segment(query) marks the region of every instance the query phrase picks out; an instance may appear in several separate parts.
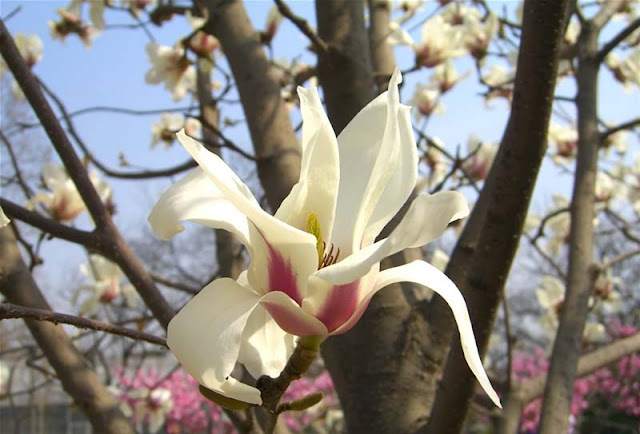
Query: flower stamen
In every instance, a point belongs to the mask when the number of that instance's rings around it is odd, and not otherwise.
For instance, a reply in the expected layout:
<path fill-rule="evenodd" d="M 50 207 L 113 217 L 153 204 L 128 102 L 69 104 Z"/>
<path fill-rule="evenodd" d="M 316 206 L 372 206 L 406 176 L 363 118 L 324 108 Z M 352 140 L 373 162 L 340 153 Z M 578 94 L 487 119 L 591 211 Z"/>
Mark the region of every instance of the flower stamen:
<path fill-rule="evenodd" d="M 327 266 L 332 265 L 336 263 L 339 257 L 340 252 L 340 248 L 336 249 L 335 257 L 333 254 L 334 250 L 334 246 L 332 243 L 328 252 L 324 253 L 323 258 L 320 264 L 319 268 L 323 268 Z M 326 244 L 327 243 L 323 242 L 323 251 L 326 251 Z"/>

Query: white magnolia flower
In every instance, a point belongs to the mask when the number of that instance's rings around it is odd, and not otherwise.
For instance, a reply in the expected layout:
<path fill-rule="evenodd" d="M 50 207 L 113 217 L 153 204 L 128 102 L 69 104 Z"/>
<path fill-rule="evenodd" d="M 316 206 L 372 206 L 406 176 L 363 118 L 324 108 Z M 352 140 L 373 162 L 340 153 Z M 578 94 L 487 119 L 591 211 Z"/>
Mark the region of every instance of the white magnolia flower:
<path fill-rule="evenodd" d="M 67 36 L 73 33 L 78 35 L 86 48 L 90 48 L 92 44 L 92 40 L 98 33 L 98 31 L 84 23 L 80 18 L 78 14 L 65 9 L 58 9 L 57 11 L 61 18 L 59 21 L 55 21 L 49 20 L 47 23 L 49 28 L 51 39 L 56 40 L 65 41 Z"/>
<path fill-rule="evenodd" d="M 80 16 L 83 3 L 89 3 L 89 18 L 94 28 L 98 30 L 103 30 L 105 27 L 104 12 L 107 4 L 111 4 L 111 0 L 72 0 L 67 9 L 70 12 L 79 17 Z"/>
<path fill-rule="evenodd" d="M 233 232 L 248 249 L 251 259 L 249 267 L 237 280 L 225 278 L 212 281 L 173 318 L 168 329 L 168 345 L 186 370 L 202 385 L 227 397 L 258 405 L 263 403 L 258 389 L 237 381 L 230 375 L 237 362 L 242 363 L 255 379 L 263 375 L 278 376 L 294 347 L 294 336 L 325 336 L 342 334 L 354 326 L 377 291 L 395 282 L 411 281 L 432 289 L 449 303 L 459 328 L 465 357 L 471 369 L 494 402 L 500 403 L 482 367 L 464 300 L 455 285 L 441 271 L 422 260 L 380 271 L 379 263 L 383 258 L 409 247 L 422 246 L 445 231 L 449 223 L 468 215 L 468 206 L 462 194 L 450 192 L 418 196 L 390 236 L 376 242 L 377 236 L 409 197 L 416 184 L 418 159 L 410 118 L 410 108 L 399 103 L 400 73 L 396 71 L 390 81 L 389 88 L 358 113 L 337 138 L 324 112 L 317 90 L 298 88 L 303 118 L 301 178 L 273 216 L 264 211 L 248 188 L 220 158 L 186 135 L 178 132 L 178 139 L 201 167 L 166 190 L 152 210 L 149 220 L 156 235 L 167 240 L 184 229 L 180 222 L 187 220 Z"/>
<path fill-rule="evenodd" d="M 561 247 L 567 243 L 568 241 L 570 226 L 570 218 L 569 207 L 570 203 L 568 198 L 562 195 L 553 195 L 551 200 L 555 203 L 548 213 L 555 213 L 556 214 L 547 220 L 546 228 L 552 232 L 545 246 L 547 251 L 553 255 L 557 255 Z"/>
<path fill-rule="evenodd" d="M 26 206 L 33 208 L 39 204 L 44 204 L 53 218 L 59 221 L 70 221 L 76 218 L 86 207 L 75 185 L 72 180 L 68 175 L 64 167 L 54 163 L 47 163 L 42 170 L 42 180 L 49 191 L 36 193 Z M 111 188 L 104 180 L 100 179 L 97 171 L 90 171 L 89 176 L 101 199 L 104 201 L 108 200 L 112 194 Z"/>
<path fill-rule="evenodd" d="M 622 285 L 623 281 L 620 277 L 614 276 L 611 268 L 607 268 L 607 270 L 599 275 L 594 286 L 593 294 L 590 305 L 595 305 L 605 315 L 612 315 L 618 313 L 623 309 L 624 305 L 622 296 L 616 287 Z"/>
<path fill-rule="evenodd" d="M 548 140 L 555 149 L 555 153 L 552 157 L 552 161 L 557 164 L 567 164 L 574 159 L 577 151 L 578 137 L 576 128 L 572 126 L 567 126 L 563 127 L 551 122 L 549 126 L 548 135 Z"/>
<path fill-rule="evenodd" d="M 283 18 L 278 9 L 275 3 L 270 9 L 267 16 L 265 24 L 265 30 L 260 33 L 261 41 L 268 44 L 271 42 L 275 35 Z"/>
<path fill-rule="evenodd" d="M 200 57 L 208 57 L 217 49 L 221 47 L 219 40 L 212 35 L 200 29 L 196 34 L 191 37 L 188 43 L 189 47 L 194 53 Z M 208 16 L 198 17 L 192 15 L 191 11 L 187 11 L 185 15 L 193 30 L 197 30 L 202 28 L 208 20 Z"/>
<path fill-rule="evenodd" d="M 398 21 L 394 20 L 389 22 L 389 34 L 385 40 L 386 43 L 393 45 L 400 45 L 413 46 L 414 42 L 412 37 L 410 35 L 401 25 Z"/>
<path fill-rule="evenodd" d="M 432 114 L 444 114 L 444 107 L 440 101 L 440 92 L 437 90 L 425 85 L 418 83 L 414 91 L 413 97 L 409 102 L 414 107 L 414 118 L 418 121 L 424 117 L 428 117 Z"/>
<path fill-rule="evenodd" d="M 159 388 L 149 389 L 145 387 L 141 387 L 128 393 L 129 397 L 135 399 L 134 410 L 135 418 L 138 432 L 143 432 L 143 424 L 147 423 L 150 434 L 155 434 L 161 429 L 165 422 L 167 415 L 172 409 L 174 404 L 171 391 L 165 388 Z"/>
<path fill-rule="evenodd" d="M 640 87 L 640 47 L 637 47 L 623 60 L 622 61 L 616 53 L 610 53 L 605 59 L 605 63 L 612 73 L 617 81 L 623 84 L 624 89 L 628 92 L 631 91 L 632 86 Z"/>
<path fill-rule="evenodd" d="M 470 14 L 463 15 L 462 31 L 462 35 L 464 45 L 474 58 L 479 59 L 483 59 L 486 55 L 491 41 L 498 31 L 499 23 L 498 16 L 492 13 L 483 21 L 478 15 Z"/>
<path fill-rule="evenodd" d="M 450 59 L 462 56 L 466 54 L 466 50 L 463 45 L 462 40 L 462 34 L 458 27 L 460 26 L 453 26 L 446 22 L 440 15 L 437 15 L 425 22 L 422 28 L 422 39 L 420 44 L 413 46 L 416 58 L 416 65 L 427 67 L 434 67 Z"/>
<path fill-rule="evenodd" d="M 492 165 L 498 150 L 498 144 L 487 142 L 482 142 L 476 135 L 471 135 L 467 142 L 467 148 L 468 152 L 471 157 L 465 160 L 463 164 L 463 168 L 467 176 L 468 176 L 474 181 L 480 181 L 486 179 L 487 176 Z"/>
<path fill-rule="evenodd" d="M 14 37 L 15 42 L 18 49 L 28 66 L 32 67 L 42 59 L 43 53 L 43 45 L 41 40 L 36 34 L 26 35 L 17 32 Z"/>
<path fill-rule="evenodd" d="M 9 224 L 11 220 L 6 216 L 1 206 L 0 208 L 0 228 L 8 225 Z"/>
<path fill-rule="evenodd" d="M 468 76 L 469 72 L 459 76 L 452 62 L 448 61 L 435 67 L 432 74 L 429 79 L 431 85 L 436 88 L 442 93 L 444 93 L 450 90 L 459 82 Z"/>
<path fill-rule="evenodd" d="M 424 190 L 429 190 L 440 184 L 444 179 L 449 171 L 449 164 L 440 150 L 434 146 L 428 146 L 424 151 L 424 155 L 423 160 L 429 168 L 429 173 L 418 180 L 416 187 L 416 191 L 420 192 Z M 432 137 L 431 140 L 443 150 L 445 147 L 444 143 L 437 137 Z"/>
<path fill-rule="evenodd" d="M 504 65 L 497 65 L 493 64 L 489 69 L 482 77 L 483 82 L 490 87 L 490 88 L 485 97 L 485 103 L 489 106 L 491 101 L 495 98 L 504 98 L 511 102 L 513 90 L 513 83 L 515 75 L 514 70 L 508 70 Z"/>
<path fill-rule="evenodd" d="M 166 149 L 171 146 L 175 139 L 175 134 L 182 129 L 184 129 L 185 133 L 192 137 L 196 137 L 200 135 L 201 131 L 201 125 L 200 121 L 194 118 L 189 118 L 185 121 L 184 117 L 180 114 L 173 114 L 166 112 L 161 115 L 161 119 L 153 124 L 152 123 L 151 130 L 152 139 L 151 142 L 151 148 L 154 148 L 158 143 L 163 143 Z"/>
<path fill-rule="evenodd" d="M 180 46 L 172 47 L 160 45 L 150 41 L 146 46 L 146 50 L 149 61 L 152 65 L 145 75 L 145 81 L 150 84 L 154 84 L 165 83 L 165 88 L 171 92 L 174 100 L 179 101 L 190 91 L 195 91 L 195 81 L 196 77 L 195 70 L 185 55 L 184 49 Z"/>
<path fill-rule="evenodd" d="M 546 310 L 540 318 L 540 322 L 549 337 L 554 336 L 559 323 L 559 318 L 565 299 L 565 284 L 557 278 L 549 275 L 544 275 L 541 280 L 541 287 L 536 290 L 536 297 L 540 306 Z M 585 326 L 583 334 L 584 339 L 589 342 L 598 342 L 604 340 L 606 336 L 605 330 L 602 324 L 588 321 Z"/>
<path fill-rule="evenodd" d="M 121 285 L 121 281 L 124 276 L 118 265 L 99 255 L 93 254 L 89 256 L 89 263 L 80 265 L 80 272 L 92 283 L 79 286 L 72 298 L 72 304 L 77 304 L 80 295 L 85 292 L 89 292 L 89 296 L 82 304 L 79 309 L 80 315 L 94 315 L 97 311 L 99 304 L 102 303 L 108 304 L 117 298 L 121 293 L 124 295 L 127 306 L 131 307 L 135 306 L 136 292 L 133 286 L 129 284 Z"/>

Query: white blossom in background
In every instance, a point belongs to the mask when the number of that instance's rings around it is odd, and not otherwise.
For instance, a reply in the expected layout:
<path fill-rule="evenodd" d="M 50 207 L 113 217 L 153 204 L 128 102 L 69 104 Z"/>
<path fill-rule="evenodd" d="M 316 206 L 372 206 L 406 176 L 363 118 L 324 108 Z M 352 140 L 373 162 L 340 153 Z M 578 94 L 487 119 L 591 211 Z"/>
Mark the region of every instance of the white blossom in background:
<path fill-rule="evenodd" d="M 34 209 L 37 205 L 42 204 L 46 207 L 50 215 L 56 220 L 64 222 L 68 222 L 76 218 L 86 207 L 76 187 L 63 166 L 53 163 L 47 163 L 44 167 L 41 174 L 44 185 L 47 187 L 48 191 L 42 191 L 35 194 L 27 204 L 29 208 Z M 101 179 L 96 171 L 90 171 L 89 177 L 100 198 L 104 201 L 109 200 L 112 194 L 112 189 L 105 181 Z"/>
<path fill-rule="evenodd" d="M 623 198 L 627 196 L 626 185 L 616 180 L 606 172 L 598 171 L 596 176 L 595 193 L 595 200 L 601 202 L 606 202 L 615 198 Z"/>
<path fill-rule="evenodd" d="M 471 135 L 467 142 L 467 150 L 470 157 L 466 158 L 462 166 L 465 171 L 466 175 L 470 177 L 473 181 L 482 181 L 486 178 L 490 170 L 498 150 L 498 145 L 490 142 L 482 142 L 476 135 Z"/>
<path fill-rule="evenodd" d="M 67 10 L 80 18 L 83 5 L 89 3 L 89 18 L 94 28 L 99 31 L 104 30 L 105 26 L 104 13 L 107 4 L 112 4 L 111 0 L 72 0 L 67 9 Z"/>
<path fill-rule="evenodd" d="M 0 209 L 0 228 L 1 228 L 8 225 L 9 224 L 11 220 L 6 216 L 1 206 Z"/>
<path fill-rule="evenodd" d="M 197 56 L 206 58 L 211 56 L 215 51 L 221 47 L 219 40 L 214 36 L 202 30 L 200 30 L 189 39 L 188 46 Z M 185 16 L 194 31 L 202 28 L 208 20 L 208 16 L 198 17 L 192 15 L 191 11 L 186 11 Z"/>
<path fill-rule="evenodd" d="M 413 112 L 415 120 L 418 121 L 425 117 L 428 117 L 433 114 L 444 114 L 444 107 L 440 101 L 440 92 L 437 90 L 419 83 L 415 87 L 414 93 L 409 103 L 409 104 L 413 106 Z"/>
<path fill-rule="evenodd" d="M 487 54 L 489 46 L 493 38 L 497 34 L 499 23 L 497 15 L 492 13 L 483 21 L 474 14 L 467 14 L 463 16 L 462 33 L 462 37 L 464 45 L 471 55 L 478 60 L 483 59 Z"/>
<path fill-rule="evenodd" d="M 58 9 L 57 11 L 61 18 L 59 21 L 54 21 L 50 20 L 47 22 L 49 29 L 50 35 L 53 40 L 59 40 L 64 43 L 68 34 L 77 34 L 86 48 L 90 48 L 92 45 L 92 40 L 98 33 L 96 30 L 83 22 L 78 15 L 64 9 Z"/>
<path fill-rule="evenodd" d="M 432 74 L 429 78 L 430 86 L 437 89 L 442 93 L 445 93 L 450 90 L 459 82 L 468 76 L 470 72 L 467 72 L 460 77 L 451 61 L 447 61 L 435 67 Z"/>
<path fill-rule="evenodd" d="M 27 64 L 30 68 L 42 60 L 43 53 L 43 44 L 41 39 L 35 34 L 26 35 L 21 33 L 15 33 L 14 40 L 19 51 Z"/>
<path fill-rule="evenodd" d="M 435 146 L 430 145 L 425 149 L 423 149 L 424 153 L 423 160 L 429 168 L 429 174 L 420 177 L 417 183 L 416 188 L 417 191 L 428 191 L 440 184 L 444 179 L 448 172 L 449 168 L 447 161 L 441 151 Z M 446 148 L 445 147 L 444 143 L 437 137 L 432 137 L 430 140 L 442 149 Z"/>
<path fill-rule="evenodd" d="M 144 432 L 143 426 L 146 422 L 150 434 L 155 434 L 161 429 L 165 422 L 168 412 L 172 409 L 174 404 L 170 390 L 165 388 L 159 388 L 150 389 L 145 387 L 141 387 L 128 392 L 128 396 L 136 401 L 134 405 L 134 413 L 138 432 Z"/>
<path fill-rule="evenodd" d="M 1 360 L 0 361 L 0 396 L 8 392 L 8 385 L 11 373 L 11 370 L 8 364 Z"/>
<path fill-rule="evenodd" d="M 578 20 L 573 19 L 569 23 L 565 32 L 564 36 L 564 40 L 565 44 L 572 45 L 576 43 L 581 31 L 581 27 Z"/>
<path fill-rule="evenodd" d="M 439 270 L 444 272 L 448 263 L 450 259 L 449 255 L 448 255 L 442 250 L 437 248 L 434 252 L 430 261 L 431 264 Z"/>
<path fill-rule="evenodd" d="M 568 198 L 562 195 L 553 195 L 552 200 L 554 204 L 552 208 L 547 212 L 548 214 L 557 213 L 557 214 L 547 220 L 545 228 L 545 234 L 549 237 L 545 246 L 545 250 L 553 255 L 557 255 L 561 247 L 565 245 L 568 241 L 570 226 L 570 220 L 569 207 L 570 203 Z"/>
<path fill-rule="evenodd" d="M 171 92 L 174 101 L 178 101 L 184 98 L 187 93 L 195 91 L 195 85 L 196 75 L 194 67 L 187 58 L 183 48 L 180 46 L 173 47 L 165 46 L 150 42 L 145 47 L 151 67 L 147 72 L 145 76 L 145 81 L 150 84 L 154 84 L 165 83 L 165 89 Z"/>
<path fill-rule="evenodd" d="M 622 84 L 625 91 L 630 92 L 633 86 L 640 87 L 640 47 L 635 47 L 622 61 L 616 53 L 610 53 L 605 59 L 605 63 L 612 73 L 615 79 Z"/>
<path fill-rule="evenodd" d="M 268 44 L 273 40 L 283 18 L 278 9 L 275 3 L 270 9 L 267 16 L 265 24 L 265 30 L 260 33 L 261 42 Z"/>
<path fill-rule="evenodd" d="M 485 96 L 485 102 L 488 107 L 491 101 L 496 98 L 504 98 L 510 103 L 512 99 L 513 89 L 513 83 L 515 76 L 515 72 L 513 69 L 509 70 L 504 66 L 495 64 L 490 66 L 488 71 L 482 75 L 482 81 L 491 88 L 490 89 Z"/>
<path fill-rule="evenodd" d="M 97 254 L 90 254 L 88 263 L 80 265 L 80 270 L 83 276 L 92 283 L 79 286 L 72 297 L 72 304 L 76 305 L 82 294 L 88 293 L 88 297 L 83 301 L 78 310 L 80 315 L 86 315 L 91 316 L 96 314 L 100 303 L 107 304 L 111 303 L 122 294 L 128 307 L 134 307 L 136 298 L 136 292 L 133 286 L 129 284 L 122 285 L 121 282 L 124 276 L 118 265 Z"/>
<path fill-rule="evenodd" d="M 389 28 L 390 32 L 385 41 L 387 43 L 393 45 L 398 45 L 413 46 L 414 44 L 413 38 L 410 35 L 401 25 L 397 20 L 393 20 L 389 22 Z"/>
<path fill-rule="evenodd" d="M 624 307 L 623 298 L 619 291 L 615 288 L 623 285 L 623 281 L 620 277 L 614 276 L 611 268 L 609 266 L 605 271 L 601 272 L 596 281 L 590 302 L 590 305 L 596 307 L 597 311 L 601 312 L 606 316 L 612 315 L 621 311 Z"/>
<path fill-rule="evenodd" d="M 182 114 L 173 114 L 166 112 L 161 115 L 160 120 L 152 124 L 151 129 L 151 148 L 152 148 L 161 143 L 167 148 L 171 146 L 176 138 L 175 134 L 182 129 L 184 129 L 186 134 L 192 137 L 196 138 L 200 136 L 202 127 L 199 120 L 190 117 L 185 120 Z"/>
<path fill-rule="evenodd" d="M 606 137 L 603 145 L 607 153 L 612 149 L 619 155 L 624 155 L 628 150 L 629 138 L 628 140 L 629 132 L 625 130 L 620 130 L 616 132 L 611 134 Z"/>
<path fill-rule="evenodd" d="M 549 126 L 548 135 L 548 140 L 555 151 L 551 158 L 553 162 L 558 165 L 566 165 L 572 163 L 576 155 L 578 143 L 578 134 L 576 128 L 573 126 L 560 126 L 552 121 Z"/>
<path fill-rule="evenodd" d="M 441 15 L 437 15 L 427 20 L 423 25 L 421 43 L 413 45 L 416 66 L 434 67 L 450 59 L 463 56 L 467 52 L 463 45 L 463 35 L 458 26 L 453 26 L 445 21 Z"/>

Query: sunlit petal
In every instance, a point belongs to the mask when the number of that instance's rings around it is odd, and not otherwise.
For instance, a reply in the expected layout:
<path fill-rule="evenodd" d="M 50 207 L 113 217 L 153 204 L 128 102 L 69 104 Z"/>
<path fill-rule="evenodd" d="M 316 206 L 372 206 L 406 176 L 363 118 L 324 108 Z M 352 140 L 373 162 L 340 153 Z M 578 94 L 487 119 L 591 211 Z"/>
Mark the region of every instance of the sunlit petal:
<path fill-rule="evenodd" d="M 363 249 L 335 264 L 318 271 L 315 275 L 336 284 L 343 284 L 351 282 L 369 272 L 372 266 L 386 257 L 409 247 L 420 247 L 443 233 L 451 222 L 467 216 L 469 211 L 465 197 L 457 192 L 441 192 L 433 195 L 421 195 L 416 198 L 401 221 L 389 237 Z"/>
<path fill-rule="evenodd" d="M 450 307 L 454 316 L 459 332 L 464 356 L 471 370 L 478 380 L 480 384 L 491 399 L 497 406 L 501 408 L 500 399 L 491 385 L 480 358 L 466 304 L 462 295 L 454 283 L 441 271 L 424 261 L 414 261 L 414 262 L 382 271 L 379 275 L 372 294 L 389 285 L 398 282 L 413 282 L 425 286 L 440 295 Z"/>
<path fill-rule="evenodd" d="M 338 143 L 333 130 L 328 120 L 315 87 L 309 90 L 299 87 L 298 92 L 303 120 L 302 137 L 302 162 L 300 179 L 283 202 L 274 216 L 279 219 L 297 228 L 306 230 L 308 217 L 312 212 L 316 215 L 320 224 L 324 239 L 330 239 L 334 220 L 339 180 Z"/>
<path fill-rule="evenodd" d="M 173 318 L 168 327 L 167 344 L 182 365 L 200 384 L 225 396 L 254 404 L 262 404 L 258 389 L 236 382 L 230 375 L 238 358 L 243 334 L 247 321 L 259 301 L 259 295 L 228 278 L 215 280 L 204 288 Z"/>
<path fill-rule="evenodd" d="M 281 292 L 273 292 L 266 295 L 261 299 L 261 303 L 267 310 L 280 327 L 287 332 L 297 336 L 323 336 L 328 334 L 327 328 L 322 322 L 306 311 L 285 294 Z"/>
<path fill-rule="evenodd" d="M 179 222 L 186 221 L 192 221 L 208 227 L 225 229 L 235 234 L 243 244 L 249 246 L 249 221 L 222 193 L 201 169 L 197 168 L 187 176 L 171 186 L 163 193 L 152 210 L 148 218 L 155 235 L 162 239 L 167 240 L 183 230 L 184 226 Z"/>

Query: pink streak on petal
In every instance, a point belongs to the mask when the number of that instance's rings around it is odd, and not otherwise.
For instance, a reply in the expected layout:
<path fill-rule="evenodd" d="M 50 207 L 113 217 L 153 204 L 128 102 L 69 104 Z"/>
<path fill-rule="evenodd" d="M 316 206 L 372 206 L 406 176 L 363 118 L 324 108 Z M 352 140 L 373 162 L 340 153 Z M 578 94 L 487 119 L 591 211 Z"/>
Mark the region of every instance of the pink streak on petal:
<path fill-rule="evenodd" d="M 312 323 L 306 321 L 302 315 L 298 315 L 293 311 L 279 304 L 266 301 L 262 302 L 262 304 L 267 310 L 272 317 L 283 330 L 291 334 L 298 336 L 314 336 L 326 334 L 326 330 L 322 330 L 322 325 L 318 323 L 319 327 L 314 327 Z"/>
<path fill-rule="evenodd" d="M 368 298 L 359 305 L 353 315 L 341 326 L 330 333 L 333 336 L 342 334 L 348 331 L 353 328 L 363 315 L 371 300 L 371 298 Z"/>
<path fill-rule="evenodd" d="M 331 332 L 339 327 L 347 321 L 355 313 L 358 303 L 358 292 L 360 280 L 357 280 L 351 283 L 342 285 L 337 285 L 332 288 L 328 297 L 323 306 L 319 311 L 316 317 L 326 325 L 327 329 Z"/>
<path fill-rule="evenodd" d="M 268 267 L 269 279 L 269 292 L 278 291 L 285 293 L 300 306 L 302 302 L 302 298 L 298 289 L 296 275 L 292 269 L 291 263 L 283 258 L 283 257 L 265 238 L 265 242 L 269 251 Z"/>

